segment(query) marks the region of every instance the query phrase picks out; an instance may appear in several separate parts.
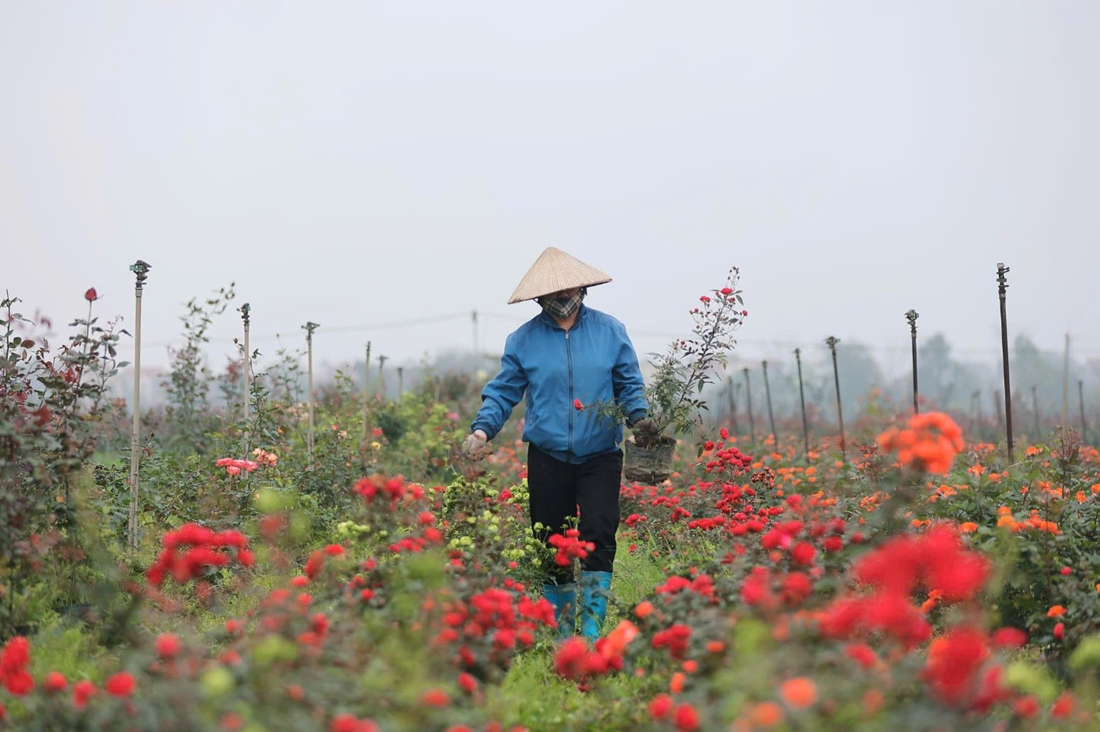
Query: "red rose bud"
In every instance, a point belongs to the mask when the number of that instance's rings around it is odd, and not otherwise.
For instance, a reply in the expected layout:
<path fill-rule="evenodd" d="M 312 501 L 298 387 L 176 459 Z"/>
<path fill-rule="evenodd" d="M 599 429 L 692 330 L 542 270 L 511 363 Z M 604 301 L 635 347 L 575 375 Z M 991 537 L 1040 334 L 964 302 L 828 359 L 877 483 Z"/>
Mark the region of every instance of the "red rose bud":
<path fill-rule="evenodd" d="M 84 295 L 85 299 L 90 302 L 97 300 L 98 296 L 97 292 L 95 288 L 89 288 Z"/>
<path fill-rule="evenodd" d="M 43 688 L 48 693 L 57 693 L 63 691 L 67 688 L 67 681 L 64 675 L 58 672 L 54 671 L 47 674 L 43 681 Z"/>
<path fill-rule="evenodd" d="M 1063 640 L 1064 636 L 1064 623 L 1060 622 L 1054 626 L 1053 633 L 1054 638 L 1059 641 Z"/>
<path fill-rule="evenodd" d="M 585 408 L 583 404 L 579 399 L 575 399 L 573 403 L 574 410 L 580 411 Z"/>

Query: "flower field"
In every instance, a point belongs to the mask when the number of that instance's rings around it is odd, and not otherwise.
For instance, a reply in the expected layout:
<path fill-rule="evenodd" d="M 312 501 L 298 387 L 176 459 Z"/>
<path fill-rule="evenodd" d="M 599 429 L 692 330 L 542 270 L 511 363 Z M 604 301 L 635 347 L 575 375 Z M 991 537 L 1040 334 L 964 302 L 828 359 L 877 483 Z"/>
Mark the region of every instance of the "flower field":
<path fill-rule="evenodd" d="M 202 377 L 180 365 L 172 411 L 148 415 L 135 548 L 127 548 L 128 462 L 123 436 L 126 405 L 106 398 L 103 386 L 114 373 L 113 332 L 90 317 L 60 350 L 7 333 L 0 438 L 0 512 L 5 534 L 0 543 L 0 728 L 27 730 L 154 730 L 859 729 L 1048 729 L 1096 727 L 1100 679 L 1100 455 L 1068 428 L 1022 451 L 1011 465 L 1000 447 L 971 440 L 948 414 L 864 418 L 850 435 L 843 461 L 838 440 L 819 438 L 805 454 L 795 433 L 755 444 L 714 423 L 702 439 L 681 439 L 672 478 L 658 485 L 622 484 L 620 530 L 608 621 L 594 647 L 577 636 L 558 642 L 551 607 L 540 595 L 542 566 L 576 566 L 588 547 L 569 531 L 540 546 L 528 522 L 524 456 L 516 423 L 498 437 L 487 460 L 472 463 L 457 456 L 480 388 L 463 377 L 439 376 L 397 399 L 363 398 L 346 377 L 320 394 L 311 437 L 300 398 L 274 364 L 256 383 L 252 412 L 214 408 L 194 394 L 231 377 Z"/>

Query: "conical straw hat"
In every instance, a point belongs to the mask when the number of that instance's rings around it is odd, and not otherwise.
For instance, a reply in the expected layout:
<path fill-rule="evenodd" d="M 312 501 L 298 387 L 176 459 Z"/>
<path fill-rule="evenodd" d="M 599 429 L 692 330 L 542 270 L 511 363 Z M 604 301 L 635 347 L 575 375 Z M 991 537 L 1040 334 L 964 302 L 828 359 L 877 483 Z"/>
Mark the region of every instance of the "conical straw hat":
<path fill-rule="evenodd" d="M 533 299 L 556 292 L 576 287 L 586 287 L 610 282 L 611 278 L 603 272 L 580 261 L 568 254 L 554 247 L 548 247 L 540 256 L 524 276 L 509 300 L 509 304 Z"/>

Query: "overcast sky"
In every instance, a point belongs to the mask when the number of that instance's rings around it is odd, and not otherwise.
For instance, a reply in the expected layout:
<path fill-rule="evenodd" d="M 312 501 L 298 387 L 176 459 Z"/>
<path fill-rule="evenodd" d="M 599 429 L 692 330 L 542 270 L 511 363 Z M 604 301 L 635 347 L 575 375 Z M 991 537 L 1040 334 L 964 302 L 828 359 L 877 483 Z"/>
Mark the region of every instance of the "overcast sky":
<path fill-rule="evenodd" d="M 1100 311 L 1095 295 L 1100 259 L 1100 8 L 1095 0 L 958 2 L 670 2 L 522 3 L 28 2 L 0 0 L 0 286 L 62 323 L 84 314 L 84 289 L 99 289 L 98 314 L 133 316 L 133 260 L 153 264 L 144 298 L 145 363 L 163 364 L 186 300 L 236 281 L 238 300 L 252 304 L 254 345 L 272 354 L 278 332 L 291 347 L 304 343 L 304 322 L 319 322 L 316 359 L 337 362 L 356 359 L 367 342 L 397 361 L 472 346 L 471 310 L 481 312 L 481 348 L 498 353 L 508 332 L 537 311 L 534 304 L 505 305 L 516 284 L 544 248 L 552 244 L 609 273 L 614 281 L 591 291 L 588 304 L 624 320 L 643 356 L 691 328 L 687 312 L 701 293 L 722 286 L 727 267 L 739 265 L 749 317 L 739 337 L 745 357 L 788 358 L 796 344 L 815 354 L 829 334 L 871 345 L 888 369 L 908 359 L 907 309 L 916 308 L 922 335 L 943 331 L 963 356 L 993 361 L 1000 348 L 995 264 L 1009 264 L 1009 327 L 1056 351 L 1069 331 L 1077 357 L 1100 356 Z M 241 320 L 228 312 L 213 329 L 218 348 L 227 352 Z"/>

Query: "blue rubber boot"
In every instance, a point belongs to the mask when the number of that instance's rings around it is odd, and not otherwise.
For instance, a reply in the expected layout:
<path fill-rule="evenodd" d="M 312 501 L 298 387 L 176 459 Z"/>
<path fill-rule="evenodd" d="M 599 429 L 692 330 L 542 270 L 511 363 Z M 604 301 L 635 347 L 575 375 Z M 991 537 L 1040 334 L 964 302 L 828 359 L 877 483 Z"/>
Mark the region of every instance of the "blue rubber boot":
<path fill-rule="evenodd" d="M 544 595 L 553 607 L 555 620 L 558 626 L 557 633 L 559 638 L 566 638 L 575 634 L 576 626 L 576 605 L 577 585 L 573 582 L 563 584 L 543 584 Z"/>
<path fill-rule="evenodd" d="M 582 593 L 581 608 L 581 634 L 593 644 L 598 638 L 607 613 L 607 600 L 611 586 L 612 572 L 582 570 L 581 575 L 581 589 Z"/>

